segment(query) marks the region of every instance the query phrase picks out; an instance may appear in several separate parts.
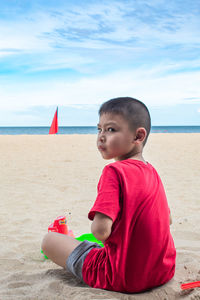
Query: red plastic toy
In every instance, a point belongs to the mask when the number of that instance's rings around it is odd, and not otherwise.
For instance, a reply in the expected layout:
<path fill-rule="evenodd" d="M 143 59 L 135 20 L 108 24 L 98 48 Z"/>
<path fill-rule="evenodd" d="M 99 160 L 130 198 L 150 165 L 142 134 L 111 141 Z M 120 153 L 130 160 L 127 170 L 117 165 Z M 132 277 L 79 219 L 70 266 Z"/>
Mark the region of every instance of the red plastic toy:
<path fill-rule="evenodd" d="M 192 289 L 198 287 L 200 287 L 200 281 L 195 281 L 197 282 L 192 282 L 183 284 L 181 285 L 181 289 L 185 290 L 188 289 Z"/>
<path fill-rule="evenodd" d="M 59 218 L 58 216 L 50 226 L 49 224 L 48 231 L 49 232 L 57 232 L 63 234 L 69 235 L 70 236 L 75 237 L 72 231 L 73 230 L 68 230 L 66 217 L 64 216 L 59 216 Z"/>

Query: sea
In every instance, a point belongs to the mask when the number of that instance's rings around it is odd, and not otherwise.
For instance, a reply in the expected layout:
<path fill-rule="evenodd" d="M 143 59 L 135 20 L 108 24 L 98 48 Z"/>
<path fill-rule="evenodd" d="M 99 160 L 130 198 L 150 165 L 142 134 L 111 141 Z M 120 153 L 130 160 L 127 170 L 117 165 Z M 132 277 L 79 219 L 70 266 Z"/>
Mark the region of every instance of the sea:
<path fill-rule="evenodd" d="M 49 132 L 50 127 L 46 127 L 42 126 L 44 127 L 0 127 L 0 135 L 47 135 Z M 152 126 L 151 131 L 151 133 L 200 133 L 200 126 Z M 95 126 L 60 126 L 58 132 L 58 134 L 97 134 L 97 127 Z"/>

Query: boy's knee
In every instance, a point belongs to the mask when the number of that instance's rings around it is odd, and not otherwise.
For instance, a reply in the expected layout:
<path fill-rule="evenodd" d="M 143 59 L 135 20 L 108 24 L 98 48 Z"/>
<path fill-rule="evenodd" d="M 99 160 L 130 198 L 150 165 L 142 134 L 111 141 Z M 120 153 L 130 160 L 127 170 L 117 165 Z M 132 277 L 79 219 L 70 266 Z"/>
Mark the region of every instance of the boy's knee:
<path fill-rule="evenodd" d="M 52 243 L 53 238 L 53 234 L 54 233 L 50 232 L 48 233 L 44 236 L 41 246 L 41 247 L 44 253 L 49 249 Z"/>

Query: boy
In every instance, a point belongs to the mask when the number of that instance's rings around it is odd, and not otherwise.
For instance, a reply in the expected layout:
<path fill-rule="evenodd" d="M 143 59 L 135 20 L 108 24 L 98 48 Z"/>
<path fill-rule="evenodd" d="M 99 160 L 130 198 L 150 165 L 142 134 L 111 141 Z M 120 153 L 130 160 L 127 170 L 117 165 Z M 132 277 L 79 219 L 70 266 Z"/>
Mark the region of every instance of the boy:
<path fill-rule="evenodd" d="M 95 202 L 87 217 L 92 220 L 91 231 L 96 238 L 104 243 L 103 249 L 95 243 L 85 241 L 81 243 L 71 237 L 55 233 L 50 233 L 44 238 L 42 248 L 45 254 L 56 263 L 70 271 L 77 277 L 93 287 L 128 293 L 140 292 L 164 284 L 174 276 L 176 252 L 170 230 L 170 214 L 163 186 L 159 176 L 154 168 L 144 160 L 142 153 L 150 131 L 151 125 L 150 115 L 146 106 L 138 100 L 128 97 L 112 99 L 106 102 L 100 107 L 99 116 L 97 147 L 104 159 L 115 159 L 115 162 L 108 164 L 103 171 L 98 186 L 98 194 Z"/>

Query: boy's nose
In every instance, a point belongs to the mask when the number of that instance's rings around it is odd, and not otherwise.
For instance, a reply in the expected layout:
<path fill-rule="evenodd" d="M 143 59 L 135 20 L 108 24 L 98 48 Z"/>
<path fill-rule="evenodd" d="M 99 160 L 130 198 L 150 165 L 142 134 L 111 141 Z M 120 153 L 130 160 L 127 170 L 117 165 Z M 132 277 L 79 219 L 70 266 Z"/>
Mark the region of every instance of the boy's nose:
<path fill-rule="evenodd" d="M 99 139 L 102 143 L 103 142 L 105 141 L 105 137 L 104 133 L 100 133 L 99 135 Z"/>

